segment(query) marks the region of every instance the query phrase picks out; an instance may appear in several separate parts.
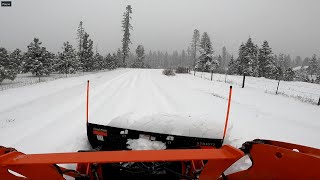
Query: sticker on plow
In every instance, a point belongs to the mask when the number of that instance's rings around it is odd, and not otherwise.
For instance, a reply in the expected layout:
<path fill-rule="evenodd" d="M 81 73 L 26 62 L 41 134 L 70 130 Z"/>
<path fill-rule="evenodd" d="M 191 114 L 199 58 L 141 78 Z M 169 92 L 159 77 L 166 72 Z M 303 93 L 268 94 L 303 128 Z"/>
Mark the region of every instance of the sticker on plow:
<path fill-rule="evenodd" d="M 99 135 L 97 135 L 97 140 L 102 141 L 104 141 L 103 136 Z"/>

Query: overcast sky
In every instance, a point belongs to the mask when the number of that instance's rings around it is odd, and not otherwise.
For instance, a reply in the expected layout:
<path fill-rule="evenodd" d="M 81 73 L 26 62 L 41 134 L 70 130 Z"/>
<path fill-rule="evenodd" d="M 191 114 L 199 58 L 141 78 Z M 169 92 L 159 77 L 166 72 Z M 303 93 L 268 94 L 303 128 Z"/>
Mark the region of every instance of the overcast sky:
<path fill-rule="evenodd" d="M 172 51 L 185 49 L 189 46 L 194 28 L 198 29 L 201 34 L 206 31 L 210 35 L 215 52 L 220 54 L 222 46 L 225 46 L 230 53 L 237 54 L 239 45 L 251 36 L 256 44 L 261 45 L 263 40 L 267 40 L 275 53 L 283 52 L 293 56 L 300 55 L 304 57 L 314 54 L 320 55 L 320 0 L 133 0 L 31 0 L 12 0 L 12 7 L 0 7 L 0 46 L 4 46 L 11 51 L 15 48 L 19 48 L 25 51 L 28 44 L 32 41 L 33 37 L 38 37 L 49 50 L 55 52 L 61 51 L 63 41 L 71 41 L 75 46 L 76 30 L 80 21 L 84 21 L 84 27 L 98 48 L 100 53 L 112 52 L 121 46 L 122 33 L 121 28 L 121 21 L 126 5 L 131 4 L 133 9 L 132 20 L 133 31 L 131 39 L 133 43 L 130 47 L 133 53 L 138 44 L 143 44 L 147 52 L 151 50 Z"/>

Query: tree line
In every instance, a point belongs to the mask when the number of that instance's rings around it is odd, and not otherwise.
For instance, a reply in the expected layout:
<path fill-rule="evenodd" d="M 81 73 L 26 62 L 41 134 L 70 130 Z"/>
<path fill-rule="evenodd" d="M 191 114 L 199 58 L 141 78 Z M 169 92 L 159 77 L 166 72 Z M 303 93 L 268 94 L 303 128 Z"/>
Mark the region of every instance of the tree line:
<path fill-rule="evenodd" d="M 87 72 L 108 69 L 114 69 L 120 67 L 143 68 L 170 68 L 187 67 L 196 71 L 234 74 L 285 80 L 296 80 L 316 82 L 320 82 L 320 68 L 319 61 L 315 55 L 310 58 L 305 58 L 303 61 L 299 55 L 292 61 L 290 55 L 281 54 L 277 55 L 273 54 L 272 50 L 267 41 L 264 41 L 260 48 L 249 38 L 246 43 L 240 45 L 237 58 L 230 54 L 224 46 L 222 49 L 222 55 L 215 54 L 212 42 L 207 32 L 203 32 L 201 36 L 199 29 L 194 29 L 190 45 L 186 50 L 179 51 L 174 51 L 171 53 L 159 51 L 149 51 L 147 54 L 143 45 L 138 45 L 134 53 L 130 52 L 131 36 L 132 27 L 131 23 L 132 6 L 128 5 L 123 13 L 122 26 L 123 35 L 121 48 L 118 48 L 117 52 L 109 53 L 104 56 L 100 54 L 97 49 L 94 52 L 93 45 L 93 41 L 84 27 L 84 23 L 80 21 L 77 31 L 77 43 L 76 48 L 67 41 L 62 44 L 61 52 L 55 53 L 50 52 L 42 44 L 39 38 L 34 38 L 32 42 L 27 46 L 27 52 L 22 52 L 19 48 L 10 53 L 4 48 L 0 46 L 0 83 L 5 79 L 13 80 L 18 73 L 25 73 L 30 72 L 36 76 L 49 75 L 54 72 L 69 74 L 79 71 Z M 302 67 L 298 70 L 292 68 L 297 66 Z"/>
<path fill-rule="evenodd" d="M 18 73 L 27 73 L 29 72 L 36 76 L 40 77 L 45 75 L 49 75 L 54 72 L 68 74 L 75 73 L 78 71 L 84 71 L 84 72 L 101 70 L 106 69 L 114 69 L 118 67 L 126 67 L 126 59 L 130 50 L 129 45 L 131 43 L 130 38 L 130 31 L 132 27 L 130 23 L 132 10 L 131 6 L 128 5 L 123 16 L 122 26 L 124 33 L 122 41 L 122 49 L 119 48 L 117 52 L 109 53 L 104 56 L 100 54 L 97 49 L 94 53 L 93 46 L 93 41 L 90 37 L 89 33 L 84 29 L 84 23 L 80 21 L 77 31 L 77 46 L 75 47 L 67 41 L 62 44 L 61 52 L 56 53 L 49 52 L 46 47 L 43 46 L 39 38 L 34 38 L 32 42 L 27 47 L 27 51 L 23 53 L 20 49 L 16 49 L 12 52 L 8 52 L 5 47 L 0 47 L 0 83 L 5 79 L 14 80 Z M 144 57 L 144 49 L 142 45 L 139 45 L 136 52 L 138 56 L 137 61 L 133 66 L 145 66 L 141 62 Z"/>
<path fill-rule="evenodd" d="M 317 59 L 315 54 L 310 58 L 306 58 L 302 61 L 301 57 L 297 56 L 293 61 L 289 55 L 281 54 L 277 55 L 272 52 L 272 49 L 269 45 L 268 41 L 264 41 L 260 47 L 254 43 L 250 37 L 249 38 L 246 43 L 242 43 L 239 48 L 237 58 L 230 54 L 224 46 L 222 49 L 222 55 L 214 55 L 214 52 L 210 38 L 205 31 L 200 38 L 200 32 L 196 28 L 193 33 L 192 40 L 189 48 L 190 52 L 186 60 L 191 66 L 196 71 L 231 74 L 242 75 L 257 77 L 263 77 L 271 79 L 283 80 L 290 81 L 294 80 L 320 83 L 320 59 Z"/>
<path fill-rule="evenodd" d="M 228 65 L 227 74 L 235 74 L 252 76 L 257 77 L 263 77 L 271 79 L 283 80 L 290 81 L 295 80 L 312 82 L 316 82 L 320 83 L 320 60 L 317 60 L 315 53 L 311 59 L 307 58 L 303 61 L 301 61 L 301 57 L 299 56 L 292 62 L 290 55 L 281 54 L 277 55 L 272 52 L 272 49 L 267 41 L 264 41 L 260 47 L 253 42 L 250 37 L 245 44 L 243 43 L 239 46 L 238 56 L 237 60 L 232 57 Z M 292 69 L 298 65 L 300 65 L 300 68 L 294 70 Z"/>

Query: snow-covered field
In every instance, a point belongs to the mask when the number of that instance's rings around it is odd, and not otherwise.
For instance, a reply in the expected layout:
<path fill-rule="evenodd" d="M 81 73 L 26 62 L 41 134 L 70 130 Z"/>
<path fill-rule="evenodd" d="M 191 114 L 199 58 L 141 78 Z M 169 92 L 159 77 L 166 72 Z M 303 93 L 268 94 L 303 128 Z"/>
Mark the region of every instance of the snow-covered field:
<path fill-rule="evenodd" d="M 320 96 L 320 86 L 319 84 L 303 82 L 295 81 L 280 81 L 278 90 L 278 94 L 287 97 L 295 99 L 304 102 L 316 105 L 318 103 Z M 246 77 L 245 88 L 252 88 L 271 94 L 276 94 L 277 87 L 278 85 L 278 81 L 264 78 Z M 240 87 L 242 86 L 243 76 L 232 75 L 214 74 L 212 80 L 220 82 L 226 82 L 231 85 L 235 86 Z M 211 74 L 209 73 L 196 72 L 196 76 L 204 79 L 211 80 Z"/>
<path fill-rule="evenodd" d="M 205 137 L 221 138 L 225 119 L 229 86 L 219 75 L 214 75 L 214 82 L 189 74 L 180 74 L 170 77 L 162 75 L 161 70 L 135 69 L 117 69 L 117 70 L 68 78 L 0 91 L 0 145 L 14 147 L 22 152 L 29 153 L 64 152 L 90 148 L 86 137 L 85 116 L 86 81 L 90 80 L 90 108 L 89 118 L 90 122 L 150 131 Z M 238 147 L 245 141 L 257 138 L 272 139 L 291 142 L 320 148 L 320 120 L 320 107 L 291 98 L 265 93 L 265 87 L 273 88 L 271 80 L 249 78 L 247 85 L 243 90 L 234 80 L 233 95 L 230 116 L 227 142 Z M 304 89 L 309 89 L 309 84 L 303 83 L 294 83 Z"/>
<path fill-rule="evenodd" d="M 0 91 L 5 90 L 12 88 L 15 88 L 30 85 L 32 84 L 45 82 L 55 80 L 62 78 L 76 77 L 79 76 L 88 74 L 92 74 L 92 72 L 79 72 L 75 74 L 61 74 L 55 73 L 51 74 L 48 76 L 41 76 L 40 78 L 31 74 L 31 73 L 18 74 L 16 78 L 13 81 L 8 79 L 3 80 L 3 81 L 0 85 Z"/>

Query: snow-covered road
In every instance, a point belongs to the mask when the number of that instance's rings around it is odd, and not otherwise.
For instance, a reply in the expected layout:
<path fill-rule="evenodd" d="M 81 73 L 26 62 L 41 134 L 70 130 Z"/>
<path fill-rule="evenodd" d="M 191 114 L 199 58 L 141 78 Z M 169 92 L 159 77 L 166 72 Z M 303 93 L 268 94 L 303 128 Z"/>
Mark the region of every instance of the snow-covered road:
<path fill-rule="evenodd" d="M 229 85 L 222 82 L 213 82 L 186 74 L 178 74 L 172 77 L 162 75 L 161 70 L 135 69 L 119 69 L 114 71 L 102 72 L 84 76 L 57 80 L 4 91 L 0 91 L 0 145 L 11 146 L 26 153 L 64 152 L 90 148 L 87 141 L 85 123 L 85 111 L 86 81 L 90 79 L 89 121 L 96 123 L 164 133 L 182 134 L 191 136 L 212 137 L 221 137 L 226 113 Z M 260 90 L 252 88 L 244 88 L 234 87 L 233 101 L 231 107 L 230 119 L 229 142 L 237 146 L 247 140 L 251 140 L 255 138 L 262 138 L 273 139 L 312 146 L 320 148 L 319 138 L 320 134 L 320 108 L 316 106 L 307 104 L 284 97 L 267 94 Z"/>

